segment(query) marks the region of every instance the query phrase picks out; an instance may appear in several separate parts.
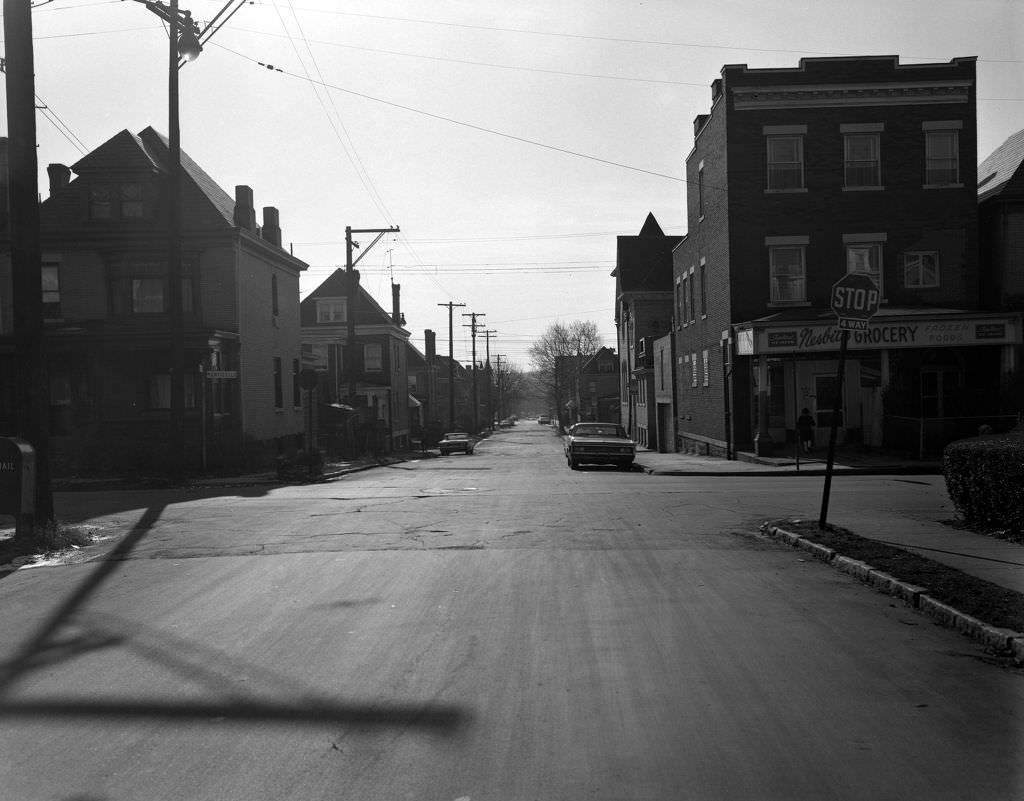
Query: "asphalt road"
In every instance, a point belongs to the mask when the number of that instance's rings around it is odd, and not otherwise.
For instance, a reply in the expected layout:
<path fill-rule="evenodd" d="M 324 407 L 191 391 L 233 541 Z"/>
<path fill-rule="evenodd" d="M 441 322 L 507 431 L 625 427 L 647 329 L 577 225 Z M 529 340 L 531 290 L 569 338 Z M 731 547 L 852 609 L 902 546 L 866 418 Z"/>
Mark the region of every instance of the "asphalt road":
<path fill-rule="evenodd" d="M 994 801 L 1024 798 L 1024 674 L 987 661 L 978 647 L 836 571 L 758 536 L 757 525 L 768 517 L 817 512 L 820 479 L 663 477 L 598 468 L 569 471 L 551 429 L 525 422 L 479 445 L 476 455 L 431 459 L 363 472 L 322 485 L 58 496 L 61 517 L 91 522 L 112 536 L 83 564 L 18 571 L 0 580 L 0 796 L 8 800 L 401 799 L 452 801 L 739 799 L 935 799 Z M 946 510 L 936 481 L 849 477 L 832 485 L 834 518 L 854 517 L 867 508 L 902 526 Z"/>

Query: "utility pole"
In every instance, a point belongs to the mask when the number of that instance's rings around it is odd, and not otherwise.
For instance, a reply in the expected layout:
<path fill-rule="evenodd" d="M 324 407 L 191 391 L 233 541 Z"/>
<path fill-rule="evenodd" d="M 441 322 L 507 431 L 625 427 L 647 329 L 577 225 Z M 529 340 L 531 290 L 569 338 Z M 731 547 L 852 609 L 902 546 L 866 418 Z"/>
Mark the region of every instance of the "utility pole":
<path fill-rule="evenodd" d="M 343 368 L 348 374 L 349 393 L 348 397 L 349 403 L 354 409 L 357 389 L 357 374 L 356 365 L 360 363 L 356 345 L 356 328 L 355 323 L 359 286 L 359 272 L 353 269 L 359 262 L 385 234 L 400 231 L 398 225 L 386 228 L 356 229 L 346 226 L 346 300 L 347 346 Z M 352 234 L 371 233 L 377 234 L 376 238 L 360 253 L 359 257 L 353 260 L 353 248 L 359 248 L 360 244 L 352 239 Z"/>
<path fill-rule="evenodd" d="M 487 329 L 483 332 L 486 338 L 486 354 L 485 367 L 487 386 L 487 395 L 486 402 L 488 417 L 488 428 L 493 430 L 494 414 L 491 389 L 492 377 L 490 359 L 490 338 L 492 334 L 497 334 L 496 330 Z"/>
<path fill-rule="evenodd" d="M 495 357 L 497 363 L 496 376 L 497 400 L 498 416 L 499 420 L 503 419 L 503 379 L 501 365 L 502 354 L 496 354 Z"/>
<path fill-rule="evenodd" d="M 473 424 L 473 430 L 472 435 L 475 436 L 479 433 L 479 425 L 478 421 L 479 413 L 478 389 L 477 380 L 478 372 L 476 358 L 476 352 L 477 318 L 485 316 L 485 314 L 479 313 L 464 313 L 462 316 L 471 318 L 471 324 L 463 327 L 471 327 L 472 354 L 473 374 L 472 398 L 473 402 L 473 412 L 472 416 Z"/>
<path fill-rule="evenodd" d="M 449 317 L 449 357 L 448 372 L 449 376 L 448 387 L 449 412 L 448 423 L 448 430 L 454 429 L 455 411 L 454 378 L 454 360 L 453 337 L 453 315 L 452 311 L 454 307 L 464 307 L 465 303 L 457 303 L 449 302 L 436 304 L 448 307 Z"/>
<path fill-rule="evenodd" d="M 36 142 L 33 38 L 30 0 L 3 0 L 9 146 L 7 157 L 11 261 L 12 265 L 13 325 L 18 380 L 15 395 L 18 429 L 35 451 L 35 485 L 32 515 L 19 515 L 15 535 L 27 536 L 54 519 L 49 453 L 49 390 L 45 360 Z"/>

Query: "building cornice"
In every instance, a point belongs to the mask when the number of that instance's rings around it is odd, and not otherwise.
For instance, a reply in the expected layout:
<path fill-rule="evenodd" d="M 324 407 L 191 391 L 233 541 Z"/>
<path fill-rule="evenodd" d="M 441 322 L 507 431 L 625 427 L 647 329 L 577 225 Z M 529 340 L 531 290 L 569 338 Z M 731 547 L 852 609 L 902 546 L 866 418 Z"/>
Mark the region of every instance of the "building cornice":
<path fill-rule="evenodd" d="M 743 86 L 730 88 L 735 109 L 739 111 L 795 108 L 951 104 L 968 102 L 973 81 L 969 79 L 960 80 L 840 84 L 822 84 L 767 86 Z"/>

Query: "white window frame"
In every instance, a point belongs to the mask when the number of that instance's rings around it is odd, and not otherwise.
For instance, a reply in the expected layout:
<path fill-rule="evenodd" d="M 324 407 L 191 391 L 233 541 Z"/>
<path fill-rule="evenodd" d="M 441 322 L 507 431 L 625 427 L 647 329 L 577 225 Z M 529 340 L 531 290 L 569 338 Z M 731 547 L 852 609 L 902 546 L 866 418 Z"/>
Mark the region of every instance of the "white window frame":
<path fill-rule="evenodd" d="M 347 322 L 347 309 L 348 303 L 346 298 L 331 298 L 329 299 L 317 299 L 316 303 L 317 323 L 343 323 Z"/>
<path fill-rule="evenodd" d="M 766 136 L 766 192 L 801 192 L 806 191 L 805 180 L 805 169 L 804 138 L 803 133 L 791 132 L 768 132 Z M 781 161 L 773 160 L 773 145 L 783 142 L 792 142 L 796 144 L 796 161 Z M 790 185 L 795 177 L 797 183 Z"/>
<path fill-rule="evenodd" d="M 936 288 L 940 286 L 940 268 L 939 253 L 935 251 L 908 251 L 903 254 L 903 265 L 904 287 L 911 289 L 921 289 Z M 925 280 L 925 268 L 924 261 L 930 257 L 933 263 L 931 269 L 933 273 L 933 280 L 929 282 Z"/>
<path fill-rule="evenodd" d="M 769 303 L 782 305 L 791 304 L 806 303 L 807 297 L 806 241 L 772 241 L 773 238 L 768 240 L 769 256 Z M 799 254 L 799 277 L 795 274 L 780 274 L 776 271 L 782 266 L 775 257 L 785 251 L 791 251 Z M 798 297 L 785 297 L 780 290 L 784 282 L 788 284 L 799 285 Z"/>
<path fill-rule="evenodd" d="M 692 370 L 691 385 L 692 389 L 698 387 L 698 376 L 697 353 L 693 352 L 690 357 Z"/>
<path fill-rule="evenodd" d="M 921 124 L 924 135 L 925 164 L 924 187 L 929 188 L 962 188 L 959 132 L 962 127 L 962 121 L 953 120 L 951 121 L 928 121 Z M 938 156 L 933 153 L 938 141 L 952 141 L 952 154 L 948 156 Z M 933 167 L 932 164 L 939 161 L 952 162 L 952 180 L 936 180 L 934 178 L 950 171 L 950 166 Z"/>
<path fill-rule="evenodd" d="M 844 133 L 844 189 L 882 189 L 881 173 L 880 136 L 877 132 L 851 132 Z M 867 159 L 854 159 L 851 153 L 851 147 L 857 140 L 870 142 L 871 157 Z M 871 170 L 872 174 L 868 180 L 857 179 L 857 175 Z"/>
<path fill-rule="evenodd" d="M 710 383 L 710 365 L 709 350 L 703 350 L 702 355 L 703 381 L 703 386 L 708 387 Z"/>
<path fill-rule="evenodd" d="M 879 290 L 880 296 L 884 299 L 885 295 L 884 284 L 884 246 L 888 236 L 883 233 L 869 233 L 867 234 L 852 234 L 843 236 L 843 242 L 846 254 L 846 273 L 861 272 L 867 274 L 873 278 Z M 864 255 L 876 262 L 869 270 L 861 269 Z"/>

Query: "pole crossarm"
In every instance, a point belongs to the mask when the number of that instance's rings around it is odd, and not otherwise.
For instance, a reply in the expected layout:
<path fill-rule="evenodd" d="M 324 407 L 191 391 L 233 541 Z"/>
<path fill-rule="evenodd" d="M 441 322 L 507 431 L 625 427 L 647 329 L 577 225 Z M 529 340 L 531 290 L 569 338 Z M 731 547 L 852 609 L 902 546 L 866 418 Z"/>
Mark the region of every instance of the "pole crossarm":
<path fill-rule="evenodd" d="M 371 243 L 366 247 L 361 249 L 360 255 L 352 263 L 352 267 L 356 266 L 369 251 L 388 233 L 399 232 L 400 228 L 396 225 L 385 229 L 350 229 L 350 234 L 355 233 L 376 233 L 377 235 Z M 357 243 L 353 242 L 353 247 L 360 247 Z"/>

